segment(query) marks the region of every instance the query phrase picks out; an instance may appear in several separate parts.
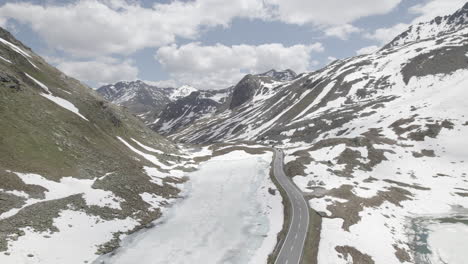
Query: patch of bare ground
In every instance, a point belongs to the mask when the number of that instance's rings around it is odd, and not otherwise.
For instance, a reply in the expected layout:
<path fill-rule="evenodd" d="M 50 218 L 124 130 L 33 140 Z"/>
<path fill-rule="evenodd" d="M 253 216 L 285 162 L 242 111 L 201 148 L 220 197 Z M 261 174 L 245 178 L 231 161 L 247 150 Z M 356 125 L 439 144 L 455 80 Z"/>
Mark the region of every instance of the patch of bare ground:
<path fill-rule="evenodd" d="M 393 140 L 384 137 L 380 134 L 378 129 L 370 129 L 369 131 L 362 134 L 362 136 L 354 138 L 339 138 L 325 139 L 315 143 L 313 147 L 307 149 L 294 152 L 293 155 L 297 157 L 297 159 L 286 164 L 285 169 L 286 173 L 290 178 L 298 175 L 305 176 L 305 165 L 310 163 L 316 160 L 310 156 L 309 152 L 328 147 L 333 147 L 341 144 L 345 144 L 347 148 L 336 158 L 336 163 L 345 165 L 344 170 L 332 170 L 334 163 L 333 161 L 320 162 L 330 167 L 331 171 L 338 176 L 351 177 L 354 170 L 359 169 L 365 171 L 370 171 L 377 165 L 386 160 L 385 153 L 395 153 L 391 150 L 377 149 L 372 145 L 377 144 L 382 144 L 393 145 L 398 143 Z M 367 149 L 368 155 L 367 157 L 362 157 L 360 151 L 352 150 L 352 148 L 363 147 Z"/>
<path fill-rule="evenodd" d="M 308 233 L 305 242 L 303 256 L 301 262 L 303 264 L 318 264 L 318 254 L 320 238 L 321 226 L 322 222 L 322 218 L 319 213 L 312 209 L 309 209 L 309 213 L 310 217 Z"/>
<path fill-rule="evenodd" d="M 327 193 L 330 196 L 347 200 L 346 202 L 336 202 L 332 205 L 328 205 L 327 208 L 331 213 L 330 218 L 340 218 L 344 220 L 342 228 L 347 231 L 349 231 L 349 227 L 357 223 L 362 219 L 359 214 L 365 207 L 379 207 L 386 201 L 399 206 L 402 201 L 411 199 L 412 194 L 405 189 L 398 187 L 391 187 L 384 191 L 379 191 L 375 196 L 368 198 L 364 198 L 357 196 L 352 192 L 353 186 L 349 185 L 343 185 L 338 188 L 332 189 Z"/>
<path fill-rule="evenodd" d="M 425 120 L 428 122 L 424 126 L 415 124 L 410 124 L 415 121 L 415 118 L 419 115 L 415 115 L 405 119 L 400 119 L 396 121 L 389 126 L 399 137 L 401 139 L 410 139 L 414 141 L 424 141 L 425 137 L 436 138 L 439 134 L 443 128 L 449 129 L 453 129 L 454 125 L 451 121 L 447 120 L 443 120 L 435 122 L 431 120 Z M 401 135 L 408 133 L 406 138 Z"/>
<path fill-rule="evenodd" d="M 374 260 L 368 255 L 364 253 L 361 252 L 355 248 L 350 246 L 336 246 L 335 249 L 338 252 L 345 258 L 346 258 L 347 260 L 350 255 L 352 259 L 352 263 L 367 264 L 375 264 Z"/>
<path fill-rule="evenodd" d="M 393 246 L 395 250 L 395 255 L 400 262 L 402 263 L 407 262 L 411 262 L 411 257 L 407 250 L 403 248 L 398 247 L 398 245 L 394 244 Z"/>

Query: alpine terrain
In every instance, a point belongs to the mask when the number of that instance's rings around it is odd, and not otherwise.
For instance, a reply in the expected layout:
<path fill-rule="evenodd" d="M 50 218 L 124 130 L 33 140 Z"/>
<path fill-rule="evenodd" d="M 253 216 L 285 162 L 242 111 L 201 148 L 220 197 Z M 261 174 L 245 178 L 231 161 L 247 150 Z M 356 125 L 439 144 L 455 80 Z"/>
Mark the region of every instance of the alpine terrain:
<path fill-rule="evenodd" d="M 232 86 L 207 89 L 185 85 L 178 88 L 161 88 L 142 81 L 123 81 L 103 86 L 95 91 L 53 67 L 5 30 L 0 32 L 0 263 L 248 263 L 391 264 L 466 263 L 468 229 L 468 3 L 452 14 L 413 25 L 375 52 L 334 61 L 320 70 L 297 74 L 291 70 L 272 70 L 258 74 L 248 74 Z"/>

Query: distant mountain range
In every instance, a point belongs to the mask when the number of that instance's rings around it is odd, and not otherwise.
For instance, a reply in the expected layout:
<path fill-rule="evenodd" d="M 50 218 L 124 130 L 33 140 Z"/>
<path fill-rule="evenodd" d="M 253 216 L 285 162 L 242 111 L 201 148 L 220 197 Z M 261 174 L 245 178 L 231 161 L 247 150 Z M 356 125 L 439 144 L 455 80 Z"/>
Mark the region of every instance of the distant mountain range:
<path fill-rule="evenodd" d="M 96 90 L 108 101 L 127 108 L 138 117 L 156 131 L 162 134 L 168 134 L 188 125 L 199 119 L 212 115 L 222 110 L 230 109 L 248 100 L 253 96 L 251 86 L 257 84 L 262 80 L 273 84 L 277 84 L 293 80 L 298 75 L 290 69 L 282 71 L 271 70 L 261 74 L 253 75 L 247 75 L 240 84 L 230 88 L 215 90 L 199 90 L 188 85 L 184 85 L 178 88 L 167 88 L 150 85 L 141 80 L 133 81 L 123 81 L 101 87 Z"/>

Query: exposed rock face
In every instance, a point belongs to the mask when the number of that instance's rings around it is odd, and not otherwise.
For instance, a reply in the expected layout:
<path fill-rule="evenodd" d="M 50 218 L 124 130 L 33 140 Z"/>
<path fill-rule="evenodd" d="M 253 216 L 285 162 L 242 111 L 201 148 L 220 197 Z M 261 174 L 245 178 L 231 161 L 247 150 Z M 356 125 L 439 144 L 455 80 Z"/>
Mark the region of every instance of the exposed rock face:
<path fill-rule="evenodd" d="M 297 76 L 297 74 L 293 71 L 289 69 L 287 69 L 283 71 L 277 71 L 274 69 L 271 70 L 266 72 L 258 75 L 259 76 L 269 77 L 275 79 L 273 80 L 282 81 L 290 81 L 296 78 Z"/>
<path fill-rule="evenodd" d="M 187 126 L 196 120 L 208 114 L 214 114 L 221 104 L 211 99 L 203 97 L 203 92 L 197 92 L 192 92 L 189 96 L 183 97 L 175 101 L 168 104 L 164 110 L 159 114 L 157 123 L 151 126 L 151 128 L 163 134 L 167 134 L 172 132 L 183 126 Z"/>
<path fill-rule="evenodd" d="M 246 75 L 233 89 L 231 101 L 229 108 L 233 109 L 247 102 L 252 99 L 258 88 L 259 90 L 260 86 L 260 82 L 258 77 L 253 75 Z"/>
<path fill-rule="evenodd" d="M 140 118 L 146 123 L 149 123 L 154 120 L 150 119 L 163 110 L 167 104 L 171 101 L 170 97 L 172 94 L 173 89 L 169 88 L 161 88 L 147 84 L 147 83 L 137 80 L 139 81 L 124 81 L 113 84 L 103 86 L 96 90 L 106 99 L 106 100 L 125 107 Z"/>

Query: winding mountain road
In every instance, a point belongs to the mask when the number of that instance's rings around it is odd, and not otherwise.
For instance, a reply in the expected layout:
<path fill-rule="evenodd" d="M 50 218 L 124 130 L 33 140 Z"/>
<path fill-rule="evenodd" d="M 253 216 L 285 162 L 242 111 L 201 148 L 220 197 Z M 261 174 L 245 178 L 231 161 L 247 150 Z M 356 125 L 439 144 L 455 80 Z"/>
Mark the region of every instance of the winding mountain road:
<path fill-rule="evenodd" d="M 284 161 L 284 155 L 282 151 L 274 148 L 275 156 L 274 154 L 273 171 L 274 176 L 285 191 L 289 199 L 291 208 L 291 219 L 287 234 L 279 253 L 274 264 L 297 264 L 301 262 L 304 247 L 308 229 L 309 221 L 309 208 L 301 192 L 284 173 L 283 165 Z"/>

